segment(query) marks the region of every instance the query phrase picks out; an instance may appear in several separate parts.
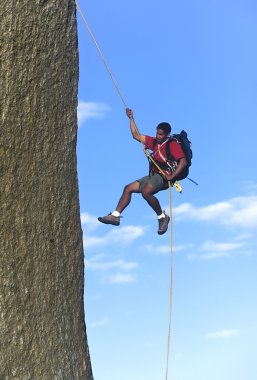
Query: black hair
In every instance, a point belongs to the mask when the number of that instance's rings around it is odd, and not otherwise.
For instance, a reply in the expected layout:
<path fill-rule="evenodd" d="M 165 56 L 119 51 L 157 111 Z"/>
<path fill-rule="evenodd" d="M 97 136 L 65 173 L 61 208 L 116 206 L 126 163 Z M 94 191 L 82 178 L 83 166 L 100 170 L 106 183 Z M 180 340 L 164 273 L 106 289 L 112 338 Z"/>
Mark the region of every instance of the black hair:
<path fill-rule="evenodd" d="M 171 125 L 169 123 L 165 122 L 162 122 L 157 125 L 157 129 L 159 129 L 163 130 L 166 135 L 170 134 L 171 130 Z"/>

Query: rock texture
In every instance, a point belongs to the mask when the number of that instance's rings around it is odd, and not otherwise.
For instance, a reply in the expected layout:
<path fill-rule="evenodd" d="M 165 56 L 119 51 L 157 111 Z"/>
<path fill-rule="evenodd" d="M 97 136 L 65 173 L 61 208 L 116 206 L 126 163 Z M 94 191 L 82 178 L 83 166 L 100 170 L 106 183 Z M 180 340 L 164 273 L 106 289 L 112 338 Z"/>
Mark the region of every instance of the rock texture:
<path fill-rule="evenodd" d="M 84 319 L 83 294 L 84 274 L 82 236 L 78 195 L 78 187 L 76 163 L 78 59 L 76 12 L 73 0 L 0 0 L 0 34 L 1 38 L 0 55 L 0 181 L 1 185 L 0 214 L 0 349 L 0 380 L 16 379 L 21 380 L 54 380 L 93 379 L 87 343 Z"/>

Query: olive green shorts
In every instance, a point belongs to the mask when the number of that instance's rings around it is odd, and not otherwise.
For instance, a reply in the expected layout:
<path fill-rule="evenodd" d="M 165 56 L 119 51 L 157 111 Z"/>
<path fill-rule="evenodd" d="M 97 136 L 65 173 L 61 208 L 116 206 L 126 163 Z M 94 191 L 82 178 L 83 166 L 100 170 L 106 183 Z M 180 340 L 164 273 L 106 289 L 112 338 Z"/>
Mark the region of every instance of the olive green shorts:
<path fill-rule="evenodd" d="M 145 176 L 137 180 L 139 183 L 139 192 L 141 193 L 143 189 L 143 187 L 147 184 L 151 184 L 153 188 L 154 191 L 153 192 L 154 194 L 162 190 L 166 190 L 168 188 L 168 184 L 167 181 L 165 181 L 161 175 L 157 173 L 152 173 L 150 175 L 146 176 Z"/>

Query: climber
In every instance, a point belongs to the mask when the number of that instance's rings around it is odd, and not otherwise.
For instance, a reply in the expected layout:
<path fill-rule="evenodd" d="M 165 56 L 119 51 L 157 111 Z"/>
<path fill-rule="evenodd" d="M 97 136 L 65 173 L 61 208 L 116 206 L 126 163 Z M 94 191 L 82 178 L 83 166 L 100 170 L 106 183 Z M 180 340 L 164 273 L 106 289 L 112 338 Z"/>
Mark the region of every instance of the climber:
<path fill-rule="evenodd" d="M 162 170 L 162 174 L 154 165 L 151 165 L 149 175 L 143 177 L 125 186 L 121 197 L 115 210 L 111 213 L 97 219 L 104 224 L 109 224 L 119 226 L 121 214 L 125 208 L 129 205 L 133 193 L 141 193 L 142 197 L 147 201 L 150 206 L 156 213 L 158 221 L 158 234 L 161 235 L 167 231 L 170 218 L 162 209 L 158 200 L 154 195 L 160 191 L 168 188 L 168 181 L 174 182 L 187 166 L 187 160 L 183 151 L 179 143 L 174 140 L 170 141 L 169 136 L 170 138 L 171 127 L 169 123 L 163 122 L 157 125 L 156 137 L 152 137 L 140 134 L 135 124 L 132 110 L 127 107 L 126 113 L 130 121 L 130 127 L 133 138 L 145 145 L 147 149 L 153 151 L 153 158 Z M 173 161 L 169 163 L 166 152 L 166 145 L 169 140 L 169 144 L 170 156 L 173 156 Z"/>

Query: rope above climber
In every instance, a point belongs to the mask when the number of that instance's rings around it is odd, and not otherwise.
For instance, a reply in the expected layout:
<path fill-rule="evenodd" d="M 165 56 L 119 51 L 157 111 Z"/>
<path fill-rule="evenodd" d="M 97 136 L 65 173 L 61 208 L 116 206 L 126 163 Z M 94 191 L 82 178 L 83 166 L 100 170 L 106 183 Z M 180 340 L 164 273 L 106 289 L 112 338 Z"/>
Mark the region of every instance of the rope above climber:
<path fill-rule="evenodd" d="M 125 186 L 123 192 L 115 210 L 111 213 L 105 216 L 97 218 L 100 222 L 117 226 L 120 225 L 120 220 L 121 214 L 129 204 L 133 193 L 140 193 L 157 215 L 158 223 L 158 234 L 161 235 L 167 231 L 170 218 L 162 209 L 158 199 L 154 195 L 160 191 L 168 189 L 169 183 L 173 183 L 178 179 L 183 179 L 187 176 L 189 164 L 181 145 L 175 138 L 170 138 L 171 128 L 170 123 L 164 122 L 157 125 L 156 132 L 156 136 L 152 137 L 140 134 L 135 123 L 132 110 L 126 107 L 126 113 L 130 121 L 130 127 L 133 138 L 142 143 L 145 147 L 153 152 L 151 156 L 149 174 Z"/>

